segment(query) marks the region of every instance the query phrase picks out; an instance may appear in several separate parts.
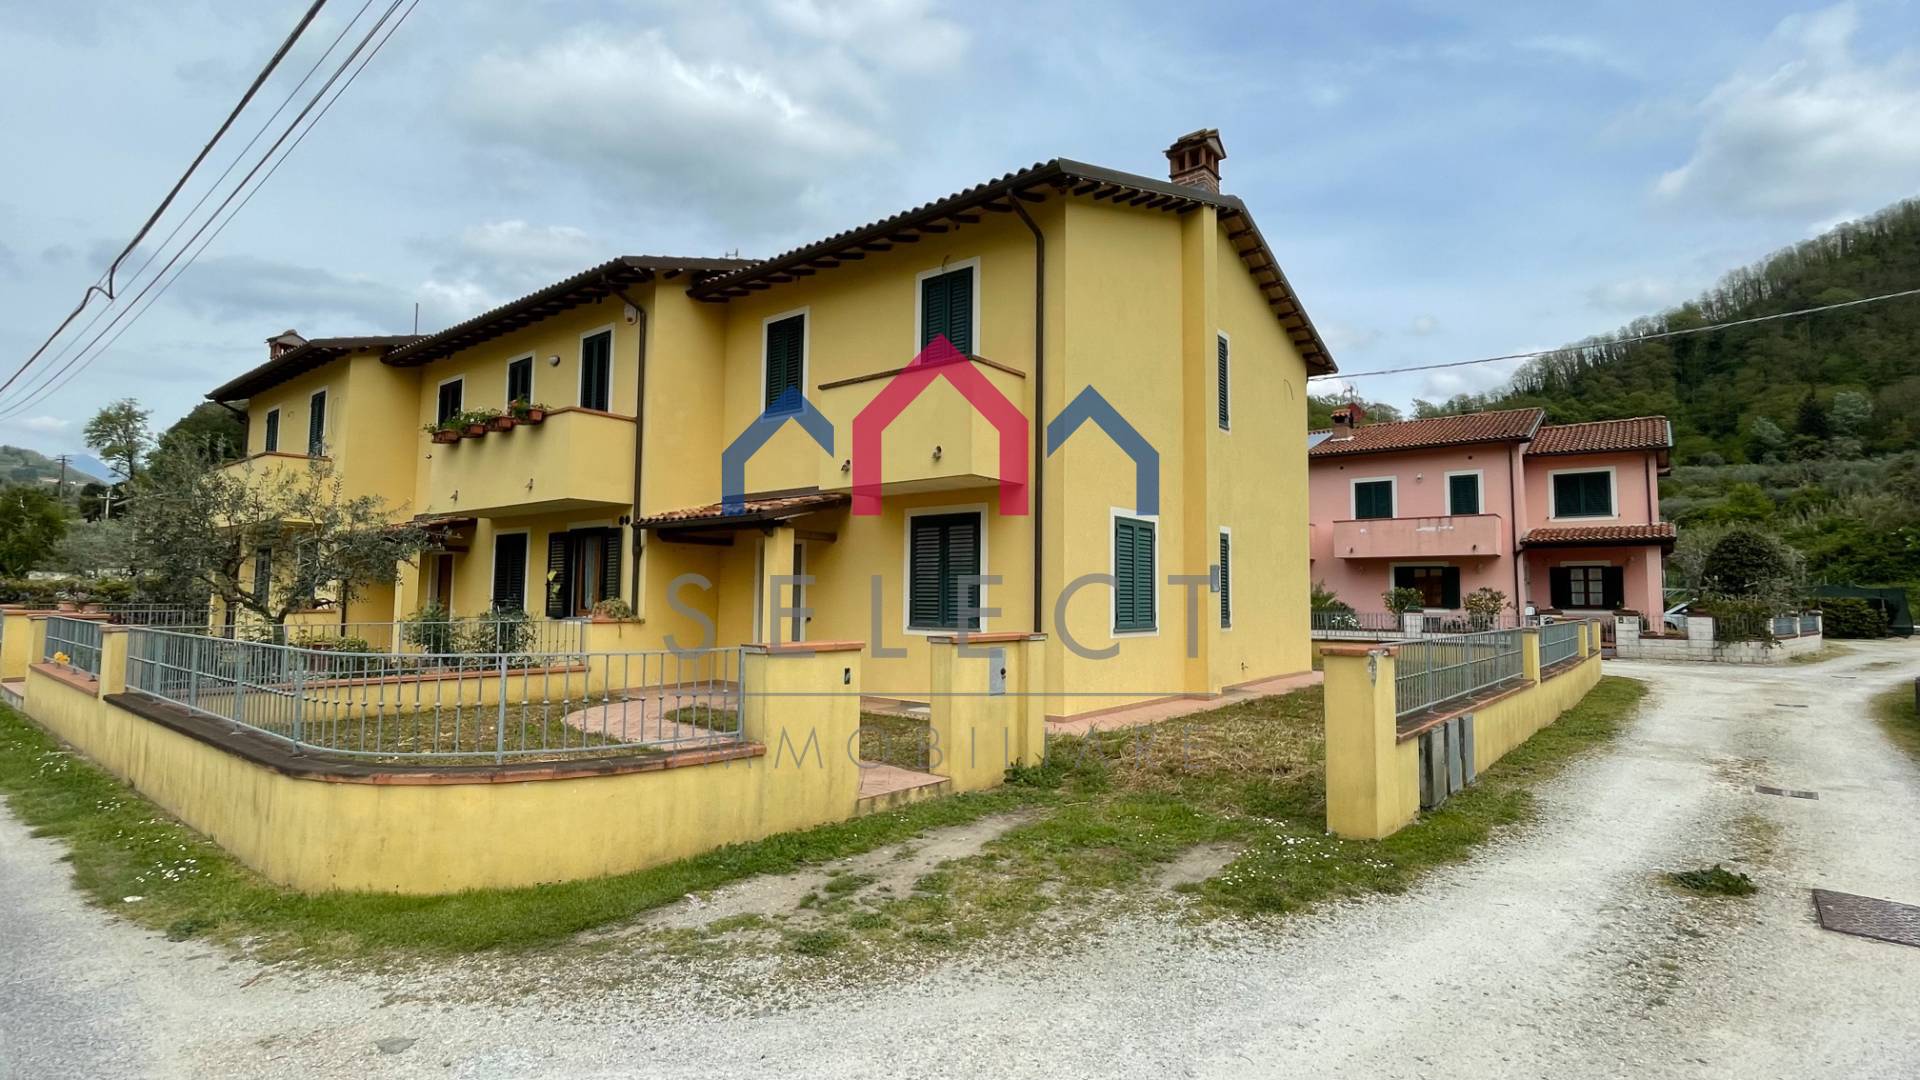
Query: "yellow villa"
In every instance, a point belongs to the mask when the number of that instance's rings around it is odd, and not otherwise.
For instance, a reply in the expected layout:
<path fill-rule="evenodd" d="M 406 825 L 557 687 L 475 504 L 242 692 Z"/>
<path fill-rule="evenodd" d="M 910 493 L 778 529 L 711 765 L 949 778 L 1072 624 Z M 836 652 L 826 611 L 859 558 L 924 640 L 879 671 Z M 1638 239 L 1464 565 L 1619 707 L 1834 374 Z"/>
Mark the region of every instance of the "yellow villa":
<path fill-rule="evenodd" d="M 765 260 L 620 256 L 430 336 L 273 338 L 268 361 L 207 395 L 246 410 L 249 469 L 283 469 L 324 456 L 348 493 L 374 495 L 431 529 L 438 545 L 398 580 L 329 614 L 347 623 L 393 622 L 435 602 L 460 616 L 506 607 L 551 620 L 584 619 L 620 600 L 632 611 L 620 641 L 633 650 L 765 642 L 860 642 L 859 685 L 867 695 L 926 700 L 932 636 L 1041 635 L 1045 715 L 1069 717 L 1146 699 L 1198 694 L 1309 669 L 1306 379 L 1334 365 L 1246 205 L 1218 189 L 1224 149 L 1216 131 L 1199 131 L 1169 147 L 1170 179 L 1154 179 L 1056 158 Z M 950 346 L 959 356 L 933 373 L 914 366 Z M 500 422 L 469 425 L 472 412 L 505 411 Z M 724 463 L 744 460 L 736 491 Z"/>

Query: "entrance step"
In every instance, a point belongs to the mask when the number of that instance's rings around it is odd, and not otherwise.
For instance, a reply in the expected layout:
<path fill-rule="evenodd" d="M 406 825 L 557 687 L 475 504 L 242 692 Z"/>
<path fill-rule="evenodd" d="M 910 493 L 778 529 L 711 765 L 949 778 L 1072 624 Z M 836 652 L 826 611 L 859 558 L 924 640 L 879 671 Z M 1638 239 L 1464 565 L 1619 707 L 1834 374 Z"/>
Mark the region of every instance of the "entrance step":
<path fill-rule="evenodd" d="M 952 782 L 948 778 L 885 764 L 861 761 L 861 779 L 855 809 L 856 816 L 893 809 L 926 799 L 942 796 L 952 792 Z"/>
<path fill-rule="evenodd" d="M 17 710 L 24 709 L 24 703 L 25 699 L 24 690 L 25 685 L 24 680 L 13 680 L 0 683 L 0 704 L 4 704 Z"/>

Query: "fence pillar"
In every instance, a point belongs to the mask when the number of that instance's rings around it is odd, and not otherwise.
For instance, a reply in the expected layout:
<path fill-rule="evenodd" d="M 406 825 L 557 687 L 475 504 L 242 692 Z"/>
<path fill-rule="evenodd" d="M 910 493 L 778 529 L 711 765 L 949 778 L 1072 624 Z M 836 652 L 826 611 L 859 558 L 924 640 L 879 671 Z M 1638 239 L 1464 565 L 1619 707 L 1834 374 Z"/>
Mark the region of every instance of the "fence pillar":
<path fill-rule="evenodd" d="M 29 616 L 28 653 L 28 664 L 39 663 L 46 661 L 47 635 L 49 613 L 37 612 Z"/>
<path fill-rule="evenodd" d="M 1045 753 L 1043 662 L 1045 635 L 1016 632 L 929 638 L 931 665 L 929 770 L 950 779 L 956 793 L 999 786 L 1011 766 L 1039 764 Z"/>
<path fill-rule="evenodd" d="M 1537 626 L 1520 629 L 1523 675 L 1526 681 L 1537 684 L 1541 678 L 1541 630 Z"/>
<path fill-rule="evenodd" d="M 1395 681 L 1397 650 L 1393 645 L 1323 645 L 1325 754 L 1327 826 L 1334 834 L 1349 838 L 1376 839 L 1390 835 L 1418 815 L 1418 743 L 1397 740 Z"/>
<path fill-rule="evenodd" d="M 0 682 L 24 679 L 28 665 L 42 660 L 42 648 L 35 644 L 32 618 L 37 615 L 44 616 L 52 613 L 22 605 L 0 606 L 0 659 Z"/>
<path fill-rule="evenodd" d="M 101 697 L 125 692 L 130 640 L 127 627 L 118 625 L 101 626 L 101 639 L 97 694 Z"/>
<path fill-rule="evenodd" d="M 778 782 L 778 792 L 770 790 L 766 807 L 768 832 L 852 816 L 861 778 L 858 761 L 861 642 L 810 642 L 782 646 L 750 645 L 743 648 L 740 695 L 741 737 L 764 747 L 770 783 Z"/>

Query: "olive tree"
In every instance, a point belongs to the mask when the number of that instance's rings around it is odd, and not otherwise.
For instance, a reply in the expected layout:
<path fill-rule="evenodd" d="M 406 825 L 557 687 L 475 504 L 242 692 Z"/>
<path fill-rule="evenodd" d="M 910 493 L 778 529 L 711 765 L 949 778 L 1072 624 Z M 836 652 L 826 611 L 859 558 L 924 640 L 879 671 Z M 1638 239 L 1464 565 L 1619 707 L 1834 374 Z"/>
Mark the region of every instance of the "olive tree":
<path fill-rule="evenodd" d="M 316 459 L 303 469 L 254 468 L 250 463 L 211 469 L 197 453 L 162 450 L 151 455 L 129 512 L 137 568 L 166 595 L 203 602 L 210 597 L 276 625 L 325 596 L 343 606 L 371 586 L 393 583 L 402 565 L 411 564 L 428 545 L 427 533 L 413 524 L 392 522 L 393 510 L 375 496 L 347 496 L 328 462 Z"/>

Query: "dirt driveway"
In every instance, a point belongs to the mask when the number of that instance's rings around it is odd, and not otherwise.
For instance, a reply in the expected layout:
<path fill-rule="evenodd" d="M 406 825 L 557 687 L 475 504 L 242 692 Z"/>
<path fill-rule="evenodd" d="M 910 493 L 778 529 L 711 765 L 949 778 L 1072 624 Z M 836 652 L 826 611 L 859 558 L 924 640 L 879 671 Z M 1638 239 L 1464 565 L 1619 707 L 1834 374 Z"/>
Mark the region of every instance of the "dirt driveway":
<path fill-rule="evenodd" d="M 1356 902 L 1274 926 L 1196 927 L 1170 916 L 1129 919 L 1076 950 L 995 957 L 875 984 L 777 989 L 747 997 L 667 969 L 636 970 L 618 948 L 477 961 L 395 976 L 269 971 L 132 929 L 80 904 L 55 847 L 0 816 L 0 1077 L 421 1076 L 875 1077 L 1006 1076 L 1775 1076 L 1916 1077 L 1920 1063 L 1920 950 L 1823 932 L 1814 921 L 1807 889 L 1817 886 L 1920 904 L 1920 769 L 1886 742 L 1865 706 L 1873 692 L 1920 673 L 1920 645 L 1888 642 L 1821 665 L 1756 669 L 1622 663 L 1608 667 L 1654 686 L 1646 712 L 1610 751 L 1577 765 L 1544 790 L 1540 822 L 1404 895 Z M 1762 887 L 1752 900 L 1705 900 L 1672 893 L 1656 872 L 1737 860 Z M 1819 792 L 1817 801 L 1756 794 L 1756 783 Z"/>

